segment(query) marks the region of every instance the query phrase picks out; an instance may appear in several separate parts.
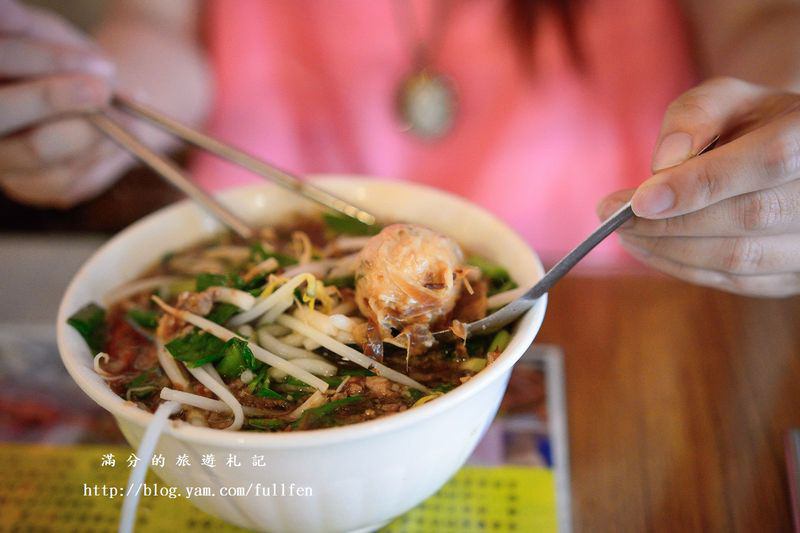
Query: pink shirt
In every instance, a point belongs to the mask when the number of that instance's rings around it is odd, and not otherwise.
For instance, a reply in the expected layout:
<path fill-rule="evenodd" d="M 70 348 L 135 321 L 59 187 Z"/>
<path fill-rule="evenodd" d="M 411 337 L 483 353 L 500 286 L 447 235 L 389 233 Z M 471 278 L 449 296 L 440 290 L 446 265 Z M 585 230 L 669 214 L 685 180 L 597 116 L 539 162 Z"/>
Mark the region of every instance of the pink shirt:
<path fill-rule="evenodd" d="M 442 139 L 427 143 L 400 129 L 394 106 L 397 84 L 412 67 L 407 32 L 397 17 L 395 0 L 218 0 L 208 3 L 208 42 L 217 77 L 217 101 L 209 126 L 215 135 L 296 173 L 354 173 L 419 182 L 457 193 L 489 209 L 519 231 L 547 261 L 568 250 L 598 225 L 594 205 L 610 191 L 636 186 L 649 175 L 650 156 L 666 104 L 695 81 L 679 11 L 671 0 L 586 0 L 578 30 L 588 67 L 581 73 L 572 68 L 555 19 L 543 18 L 532 51 L 533 75 L 524 71 L 505 23 L 502 0 L 455 0 L 442 27 L 434 65 L 457 85 L 459 105 L 454 129 Z M 208 156 L 198 156 L 195 167 L 197 179 L 208 188 L 220 188 L 260 179 Z M 591 254 L 594 264 L 618 261 L 623 252 L 610 240 Z M 422 25 L 431 11 L 431 0 L 415 1 L 417 19 Z"/>

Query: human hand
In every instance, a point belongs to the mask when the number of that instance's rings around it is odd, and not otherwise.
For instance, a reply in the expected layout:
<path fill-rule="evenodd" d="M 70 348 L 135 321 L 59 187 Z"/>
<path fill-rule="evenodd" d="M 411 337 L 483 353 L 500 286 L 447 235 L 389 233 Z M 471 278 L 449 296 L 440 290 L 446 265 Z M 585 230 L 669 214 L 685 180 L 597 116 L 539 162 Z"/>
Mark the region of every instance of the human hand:
<path fill-rule="evenodd" d="M 653 160 L 653 176 L 635 190 L 619 191 L 604 199 L 598 207 L 600 218 L 605 218 L 630 199 L 637 217 L 618 230 L 622 245 L 639 260 L 663 272 L 688 281 L 733 292 L 758 296 L 787 296 L 800 293 L 800 94 L 787 93 L 730 78 L 715 78 L 687 91 L 670 105 L 665 116 Z M 697 157 L 691 158 L 719 133 L 720 147 Z"/>
<path fill-rule="evenodd" d="M 53 14 L 20 5 L 12 0 L 0 0 L 0 186 L 9 197 L 22 202 L 42 206 L 64 208 L 97 194 L 111 183 L 130 160 L 122 151 L 103 138 L 80 114 L 106 105 L 111 97 L 115 68 L 90 39 Z"/>

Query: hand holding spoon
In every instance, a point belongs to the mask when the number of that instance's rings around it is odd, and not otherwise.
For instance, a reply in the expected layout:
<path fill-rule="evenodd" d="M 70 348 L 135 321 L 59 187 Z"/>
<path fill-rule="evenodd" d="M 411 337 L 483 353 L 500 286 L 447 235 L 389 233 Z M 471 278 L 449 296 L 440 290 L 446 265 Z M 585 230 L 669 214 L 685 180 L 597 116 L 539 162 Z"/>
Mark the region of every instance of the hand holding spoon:
<path fill-rule="evenodd" d="M 463 340 L 473 335 L 493 333 L 512 322 L 533 306 L 539 298 L 545 294 L 584 257 L 596 246 L 617 229 L 634 216 L 630 201 L 608 218 L 592 233 L 550 269 L 531 289 L 521 296 L 495 312 L 480 320 L 463 325 Z M 446 330 L 433 333 L 436 340 L 441 342 L 452 341 L 458 337 L 451 330 Z M 717 135 L 713 140 L 698 152 L 695 157 L 707 152 L 715 146 L 719 138 Z"/>

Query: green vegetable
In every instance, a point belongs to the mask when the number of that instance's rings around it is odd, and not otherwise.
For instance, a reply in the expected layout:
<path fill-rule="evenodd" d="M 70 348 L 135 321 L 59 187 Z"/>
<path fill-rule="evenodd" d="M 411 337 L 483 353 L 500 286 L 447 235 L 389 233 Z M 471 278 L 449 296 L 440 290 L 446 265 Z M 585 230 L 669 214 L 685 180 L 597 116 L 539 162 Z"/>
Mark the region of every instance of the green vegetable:
<path fill-rule="evenodd" d="M 375 376 L 376 374 L 368 369 L 360 368 L 353 368 L 351 369 L 344 369 L 339 371 L 339 374 L 343 376 Z"/>
<path fill-rule="evenodd" d="M 241 348 L 237 345 L 229 346 L 227 342 L 226 344 L 223 356 L 216 365 L 217 372 L 224 378 L 231 379 L 239 377 L 243 371 L 247 369 L 242 354 Z M 231 339 L 229 342 L 237 339 Z"/>
<path fill-rule="evenodd" d="M 239 377 L 245 369 L 244 363 L 241 358 L 234 354 L 229 355 L 227 354 L 219 360 L 216 366 L 218 374 L 226 379 L 234 379 Z"/>
<path fill-rule="evenodd" d="M 126 315 L 131 320 L 139 326 L 146 329 L 155 329 L 158 325 L 158 313 L 154 311 L 134 308 L 129 310 Z"/>
<path fill-rule="evenodd" d="M 304 414 L 311 414 L 319 416 L 324 416 L 332 413 L 342 407 L 362 401 L 364 397 L 360 395 L 354 395 L 329 402 L 318 407 L 306 410 Z"/>
<path fill-rule="evenodd" d="M 349 276 L 346 276 L 327 279 L 323 281 L 324 285 L 329 286 L 334 286 L 340 288 L 348 287 L 349 288 L 355 288 L 355 278 L 354 274 Z"/>
<path fill-rule="evenodd" d="M 462 370 L 466 370 L 471 372 L 476 373 L 482 370 L 486 367 L 487 361 L 485 358 L 479 357 L 474 357 L 462 362 L 459 366 Z"/>
<path fill-rule="evenodd" d="M 333 376 L 329 377 L 321 377 L 321 379 L 327 383 L 330 386 L 334 388 L 338 387 L 343 381 L 345 379 L 341 376 Z"/>
<path fill-rule="evenodd" d="M 245 281 L 237 272 L 232 272 L 228 274 L 219 274 L 203 273 L 198 275 L 195 281 L 195 291 L 200 292 L 215 286 L 230 287 L 241 290 L 248 291 L 252 290 L 264 284 L 265 280 L 265 276 L 259 276 L 249 281 Z"/>
<path fill-rule="evenodd" d="M 487 294 L 490 296 L 496 294 L 512 290 L 518 287 L 518 284 L 511 279 L 505 281 L 500 285 L 495 287 L 491 286 Z"/>
<path fill-rule="evenodd" d="M 153 378 L 160 374 L 160 369 L 156 367 L 147 370 L 136 377 L 128 383 L 128 388 L 136 388 L 144 386 L 153 381 Z"/>
<path fill-rule="evenodd" d="M 493 337 L 487 334 L 476 335 L 468 337 L 464 345 L 469 356 L 473 358 L 477 357 L 479 358 L 484 357 L 489 353 L 495 351 L 501 351 L 505 349 L 510 339 L 510 333 L 505 330 L 501 330 Z M 443 349 L 443 356 L 446 358 L 452 358 L 455 354 L 449 350 L 446 345 Z"/>
<path fill-rule="evenodd" d="M 247 343 L 243 339 L 231 338 L 224 344 L 224 354 L 217 364 L 216 368 L 222 377 L 232 379 L 240 376 L 243 371 L 249 369 L 255 372 L 262 364 L 256 359 Z"/>
<path fill-rule="evenodd" d="M 281 390 L 289 392 L 306 392 L 315 391 L 314 387 L 313 387 L 298 379 L 291 376 L 287 376 L 286 378 L 279 383 Z"/>
<path fill-rule="evenodd" d="M 142 399 L 147 397 L 164 386 L 165 382 L 164 375 L 159 367 L 154 367 L 140 374 L 128 383 L 127 388 L 128 397 L 133 398 Z"/>
<path fill-rule="evenodd" d="M 200 367 L 206 364 L 218 362 L 220 356 L 215 354 L 211 354 L 196 360 L 190 363 L 190 367 Z"/>
<path fill-rule="evenodd" d="M 488 296 L 516 288 L 517 284 L 512 280 L 507 270 L 503 267 L 494 263 L 487 259 L 477 255 L 473 255 L 466 259 L 467 264 L 474 266 L 480 269 L 482 273 L 489 281 L 489 285 Z"/>
<path fill-rule="evenodd" d="M 215 362 L 223 358 L 225 354 L 226 343 L 211 334 L 201 331 L 194 331 L 184 336 L 174 339 L 165 345 L 166 348 L 175 359 L 188 363 L 191 367 L 196 367 Z"/>
<path fill-rule="evenodd" d="M 228 344 L 232 344 L 236 346 L 236 348 L 241 353 L 246 367 L 254 372 L 259 370 L 265 365 L 255 357 L 247 342 L 243 341 L 243 340 L 235 338 L 228 341 Z"/>
<path fill-rule="evenodd" d="M 199 292 L 203 291 L 213 286 L 227 286 L 229 281 L 229 277 L 223 274 L 201 273 L 196 277 L 195 284 L 195 290 Z"/>
<path fill-rule="evenodd" d="M 467 354 L 471 357 L 476 357 L 485 356 L 487 352 L 487 348 L 491 338 L 486 335 L 476 335 L 468 338 L 465 344 Z"/>
<path fill-rule="evenodd" d="M 257 396 L 272 399 L 284 400 L 285 398 L 281 395 L 268 387 L 263 386 L 254 394 Z"/>
<path fill-rule="evenodd" d="M 332 415 L 340 408 L 362 401 L 364 397 L 360 395 L 354 395 L 329 402 L 319 407 L 308 409 L 304 412 L 301 418 L 292 424 L 292 428 L 325 427 L 333 425 L 335 421 L 332 419 Z"/>
<path fill-rule="evenodd" d="M 298 387 L 305 387 L 307 388 L 312 387 L 303 381 L 296 378 L 292 376 L 287 376 L 283 382 L 283 383 L 291 385 Z"/>
<path fill-rule="evenodd" d="M 286 426 L 286 422 L 279 419 L 253 418 L 247 420 L 247 425 L 257 429 L 269 431 L 277 431 Z"/>
<path fill-rule="evenodd" d="M 483 275 L 492 279 L 509 279 L 510 277 L 506 269 L 502 266 L 498 265 L 483 257 L 475 255 L 472 255 L 466 259 L 467 264 L 474 266 L 480 269 Z"/>
<path fill-rule="evenodd" d="M 426 395 L 426 393 L 422 391 L 416 389 L 409 388 L 408 393 L 411 398 L 412 402 L 410 403 L 417 403 L 415 402 Z"/>
<path fill-rule="evenodd" d="M 260 397 L 283 400 L 285 400 L 284 397 L 269 387 L 270 381 L 266 374 L 267 370 L 267 366 L 263 366 L 258 372 L 255 378 L 248 384 L 247 388 L 250 393 Z"/>
<path fill-rule="evenodd" d="M 224 325 L 232 317 L 240 311 L 238 307 L 229 303 L 222 302 L 222 303 L 215 303 L 212 309 L 206 317 L 207 319 L 219 324 Z"/>
<path fill-rule="evenodd" d="M 508 345 L 510 341 L 511 337 L 510 333 L 504 329 L 496 333 L 494 337 L 489 345 L 487 353 L 498 352 L 502 352 Z"/>
<path fill-rule="evenodd" d="M 431 388 L 432 391 L 435 392 L 447 393 L 448 392 L 455 388 L 455 385 L 445 383 L 447 384 L 442 384 Z"/>
<path fill-rule="evenodd" d="M 250 393 L 254 393 L 254 392 L 267 378 L 266 374 L 267 370 L 266 365 L 257 372 L 256 376 L 247 386 L 247 388 Z"/>
<path fill-rule="evenodd" d="M 179 280 L 168 285 L 168 290 L 169 294 L 176 295 L 188 291 L 194 291 L 196 287 L 196 281 L 190 278 Z"/>
<path fill-rule="evenodd" d="M 79 310 L 67 319 L 67 323 L 80 333 L 86 342 L 93 354 L 97 354 L 104 349 L 107 332 L 107 328 L 105 320 L 105 309 L 94 303 L 90 303 Z"/>
<path fill-rule="evenodd" d="M 368 225 L 356 219 L 340 214 L 328 213 L 324 213 L 323 218 L 326 225 L 329 229 L 336 233 L 341 234 L 363 236 L 375 235 L 381 231 L 382 227 L 378 224 Z"/>
<path fill-rule="evenodd" d="M 280 267 L 285 267 L 297 264 L 298 260 L 295 258 L 288 255 L 277 252 L 270 252 L 264 249 L 260 243 L 254 243 L 251 247 L 251 259 L 256 262 L 259 263 L 269 258 L 274 258 L 277 260 Z"/>
<path fill-rule="evenodd" d="M 243 278 L 237 274 L 234 279 L 234 287 L 240 290 L 249 292 L 255 296 L 260 295 L 266 282 L 266 274 L 258 275 L 246 283 Z"/>

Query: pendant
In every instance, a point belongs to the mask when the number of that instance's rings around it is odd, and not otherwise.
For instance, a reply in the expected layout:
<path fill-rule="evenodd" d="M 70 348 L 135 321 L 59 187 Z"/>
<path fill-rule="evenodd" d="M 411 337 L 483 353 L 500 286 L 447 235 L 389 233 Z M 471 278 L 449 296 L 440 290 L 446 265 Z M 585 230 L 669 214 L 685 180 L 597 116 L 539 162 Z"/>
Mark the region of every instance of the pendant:
<path fill-rule="evenodd" d="M 450 79 L 443 75 L 423 68 L 413 72 L 404 79 L 398 88 L 397 101 L 397 108 L 400 119 L 404 126 L 404 131 L 408 131 L 421 139 L 434 140 L 441 138 L 451 130 L 453 125 L 457 106 L 457 98 L 455 88 Z"/>

